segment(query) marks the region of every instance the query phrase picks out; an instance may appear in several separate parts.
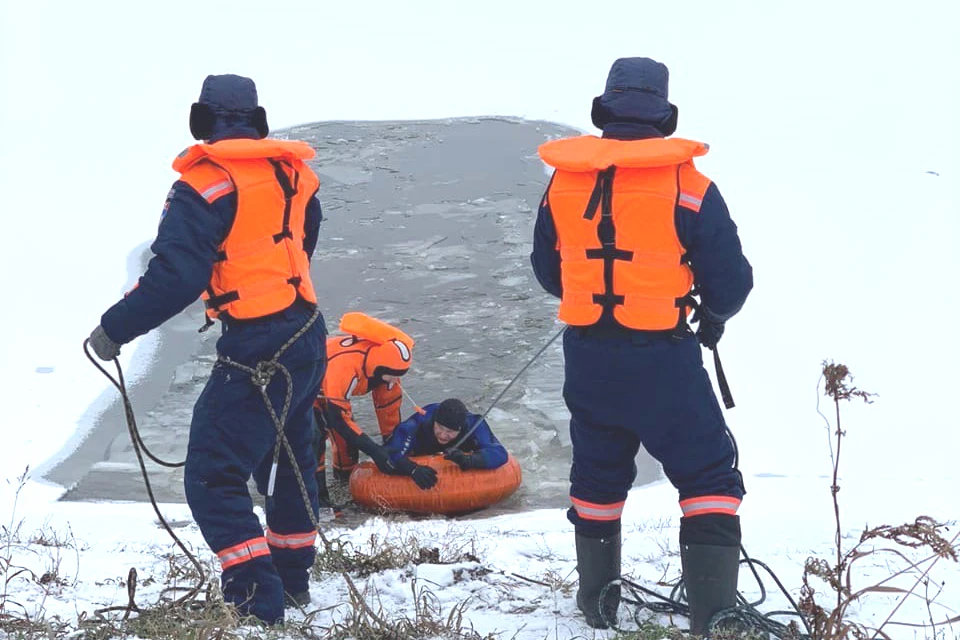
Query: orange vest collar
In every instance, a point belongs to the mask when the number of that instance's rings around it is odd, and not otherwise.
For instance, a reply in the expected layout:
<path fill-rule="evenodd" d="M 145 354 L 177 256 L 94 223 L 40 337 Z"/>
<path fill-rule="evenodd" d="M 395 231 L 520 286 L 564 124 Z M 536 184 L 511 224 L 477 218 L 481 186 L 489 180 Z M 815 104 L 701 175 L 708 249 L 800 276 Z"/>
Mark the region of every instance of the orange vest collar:
<path fill-rule="evenodd" d="M 304 142 L 267 139 L 261 140 L 243 139 L 229 139 L 210 144 L 197 144 L 189 147 L 179 154 L 173 163 L 173 169 L 181 173 L 192 164 L 201 158 L 206 157 L 230 159 L 244 159 L 290 157 L 294 157 L 305 160 L 313 158 L 315 154 L 314 149 Z"/>
<path fill-rule="evenodd" d="M 682 164 L 707 153 L 709 148 L 705 143 L 679 138 L 657 138 L 628 141 L 601 138 L 594 136 L 580 136 L 547 142 L 541 145 L 538 150 L 543 161 L 554 168 L 574 172 L 602 171 L 612 166 L 627 168 L 649 168 Z"/>

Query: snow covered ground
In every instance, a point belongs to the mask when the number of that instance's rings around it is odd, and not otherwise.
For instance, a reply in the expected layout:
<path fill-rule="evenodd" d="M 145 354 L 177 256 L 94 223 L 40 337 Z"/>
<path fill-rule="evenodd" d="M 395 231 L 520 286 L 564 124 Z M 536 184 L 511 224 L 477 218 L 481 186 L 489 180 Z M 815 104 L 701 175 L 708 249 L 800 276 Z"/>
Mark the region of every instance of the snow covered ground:
<path fill-rule="evenodd" d="M 671 100 L 681 108 L 678 135 L 710 142 L 712 152 L 697 165 L 716 181 L 727 200 L 756 273 L 756 290 L 723 340 L 724 363 L 739 406 L 727 416 L 739 442 L 749 493 L 741 510 L 747 551 L 768 563 L 796 594 L 805 557 L 830 553 L 832 538 L 827 431 L 816 411 L 819 364 L 825 357 L 849 364 L 860 387 L 879 394 L 874 405 L 845 405 L 841 495 L 846 544 L 866 526 L 896 524 L 924 513 L 946 521 L 958 519 L 960 429 L 953 408 L 959 347 L 952 334 L 959 307 L 948 285 L 959 264 L 953 243 L 960 230 L 957 214 L 958 13 L 954 3 L 921 0 L 893 8 L 872 3 L 689 2 L 654 5 L 614 0 L 588 10 L 574 2 L 530 2 L 288 3 L 279 8 L 251 1 L 194 3 L 178 0 L 148 5 L 91 0 L 87 2 L 6 2 L 0 5 L 0 113 L 5 129 L 0 168 L 7 231 L 0 259 L 4 295 L 0 379 L 6 422 L 1 458 L 0 513 L 10 516 L 1 556 L 39 570 L 57 554 L 65 583 L 44 589 L 21 576 L 7 583 L 8 596 L 34 613 L 75 618 L 101 605 L 126 603 L 126 590 L 115 583 L 133 565 L 144 575 L 165 567 L 169 540 L 152 522 L 148 505 L 56 502 L 64 490 L 32 475 L 18 493 L 16 479 L 26 467 L 42 470 L 88 430 L 113 393 L 82 355 L 79 344 L 137 274 L 128 268 L 154 233 L 163 196 L 174 178 L 168 162 L 189 140 L 186 115 L 206 74 L 232 72 L 255 77 L 273 128 L 320 120 L 407 119 L 493 114 L 552 120 L 590 131 L 589 100 L 601 90 L 608 66 L 618 56 L 647 55 L 666 62 L 672 71 Z M 590 637 L 567 593 L 513 577 L 512 572 L 549 584 L 548 573 L 572 580 L 574 541 L 561 509 L 471 521 L 372 522 L 341 534 L 365 541 L 372 533 L 413 531 L 422 540 L 475 536 L 488 574 L 451 583 L 450 569 L 425 569 L 417 584 L 432 583 L 445 608 L 476 592 L 465 613 L 479 631 L 503 631 L 506 638 Z M 672 489 L 663 483 L 635 490 L 625 513 L 625 571 L 649 581 L 676 575 L 676 504 Z M 408 569 L 371 578 L 386 606 L 412 608 Z M 932 574 L 945 585 L 934 620 L 960 613 L 960 569 L 943 561 Z M 147 336 L 120 358 L 134 380 L 148 370 L 157 343 Z M 39 530 L 75 535 L 80 551 L 17 543 Z M 853 614 L 868 624 L 883 621 L 897 597 L 868 598 Z M 343 586 L 334 580 L 313 590 L 317 608 L 345 601 Z M 919 600 L 899 610 L 898 620 L 928 621 L 927 608 Z M 187 524 L 180 531 L 205 554 L 199 534 Z M 171 518 L 189 520 L 185 506 L 165 507 Z M 931 634 L 899 629 L 899 638 Z M 516 602 L 500 595 L 509 583 Z"/>

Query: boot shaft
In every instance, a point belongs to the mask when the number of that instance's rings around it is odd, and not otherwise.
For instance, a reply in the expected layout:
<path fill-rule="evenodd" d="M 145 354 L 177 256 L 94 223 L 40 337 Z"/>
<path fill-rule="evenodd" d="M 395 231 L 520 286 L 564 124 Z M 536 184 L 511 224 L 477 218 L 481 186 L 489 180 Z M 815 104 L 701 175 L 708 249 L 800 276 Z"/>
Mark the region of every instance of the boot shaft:
<path fill-rule="evenodd" d="M 710 620 L 719 611 L 736 605 L 740 549 L 736 547 L 695 544 L 681 544 L 681 558 L 684 587 L 690 610 L 690 633 L 703 636 L 707 631 Z"/>
<path fill-rule="evenodd" d="M 593 538 L 576 534 L 577 569 L 579 576 L 579 587 L 576 598 L 578 607 L 583 612 L 587 622 L 593 628 L 607 628 L 612 624 L 616 624 L 620 595 L 620 585 L 608 587 L 609 583 L 620 578 L 621 566 L 621 539 L 620 534 L 599 538 Z"/>

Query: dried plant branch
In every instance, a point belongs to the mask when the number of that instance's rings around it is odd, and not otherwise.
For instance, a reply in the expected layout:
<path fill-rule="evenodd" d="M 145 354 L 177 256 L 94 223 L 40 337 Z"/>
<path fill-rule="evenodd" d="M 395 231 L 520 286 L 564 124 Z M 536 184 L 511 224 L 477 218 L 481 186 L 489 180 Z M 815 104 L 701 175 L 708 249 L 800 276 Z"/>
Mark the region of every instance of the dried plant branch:
<path fill-rule="evenodd" d="M 877 630 L 878 633 L 887 625 L 906 600 L 914 591 L 919 584 L 926 578 L 930 571 L 942 557 L 949 557 L 956 561 L 957 557 L 956 549 L 952 547 L 960 536 L 959 530 L 950 541 L 951 552 L 946 555 L 937 554 L 939 555 L 924 572 L 918 578 L 910 589 L 891 611 L 887 617 Z"/>
<path fill-rule="evenodd" d="M 896 526 L 884 525 L 864 530 L 856 544 L 848 550 L 843 550 L 839 498 L 839 469 L 842 438 L 847 434 L 841 427 L 840 402 L 859 398 L 870 405 L 875 394 L 859 389 L 852 384 L 853 379 L 847 366 L 824 360 L 820 379 L 824 381 L 824 394 L 834 401 L 835 427 L 819 409 L 819 399 L 816 407 L 831 433 L 830 442 L 832 470 L 831 494 L 834 514 L 835 534 L 834 539 L 835 555 L 832 563 L 820 558 L 812 557 L 805 562 L 799 608 L 808 619 L 812 640 L 885 640 L 890 637 L 883 629 L 888 625 L 934 628 L 960 620 L 960 616 L 936 623 L 930 613 L 930 605 L 942 589 L 931 600 L 928 589 L 924 595 L 916 592 L 920 583 L 928 583 L 927 576 L 940 559 L 958 560 L 957 535 L 948 541 L 942 534 L 947 525 L 927 516 L 917 517 L 914 522 Z M 882 624 L 873 630 L 848 618 L 850 606 L 868 594 L 903 594 L 901 599 Z M 866 587 L 854 588 L 853 568 L 863 560 L 878 554 L 892 554 L 902 565 L 890 575 Z M 919 625 L 895 622 L 891 620 L 905 601 L 913 596 L 926 600 L 930 623 Z M 823 581 L 836 597 L 836 604 L 829 612 L 816 602 L 816 591 L 811 583 L 811 577 Z M 889 583 L 912 572 L 918 572 L 919 576 L 910 588 L 896 586 Z M 917 550 L 927 547 L 932 553 L 919 560 L 912 560 L 898 548 Z M 895 545 L 872 548 L 877 542 Z"/>

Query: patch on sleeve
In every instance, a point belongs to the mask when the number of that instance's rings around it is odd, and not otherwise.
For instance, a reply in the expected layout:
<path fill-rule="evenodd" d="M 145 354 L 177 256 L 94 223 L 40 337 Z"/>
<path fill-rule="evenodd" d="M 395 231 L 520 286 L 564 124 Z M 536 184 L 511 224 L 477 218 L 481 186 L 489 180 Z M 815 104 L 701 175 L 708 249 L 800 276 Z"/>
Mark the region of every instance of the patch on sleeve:
<path fill-rule="evenodd" d="M 174 196 L 176 191 L 175 187 L 171 187 L 166 196 L 166 197 L 161 214 L 161 218 L 168 212 L 171 202 Z"/>

